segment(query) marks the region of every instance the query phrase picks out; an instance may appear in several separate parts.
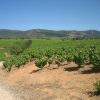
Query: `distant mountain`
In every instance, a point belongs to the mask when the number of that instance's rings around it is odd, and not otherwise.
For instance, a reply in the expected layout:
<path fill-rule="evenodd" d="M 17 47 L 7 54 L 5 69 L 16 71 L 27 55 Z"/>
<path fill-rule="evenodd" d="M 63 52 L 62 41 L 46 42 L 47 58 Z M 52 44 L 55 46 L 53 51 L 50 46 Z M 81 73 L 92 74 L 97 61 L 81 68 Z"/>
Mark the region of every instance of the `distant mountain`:
<path fill-rule="evenodd" d="M 84 37 L 88 37 L 86 38 L 93 37 L 100 37 L 100 31 L 94 30 L 81 31 L 77 31 L 71 30 L 70 31 L 64 30 L 58 31 L 52 30 L 38 29 L 34 29 L 25 31 L 15 30 L 1 29 L 0 30 L 0 38 L 32 38 L 36 37 L 40 38 L 45 37 L 67 37 L 71 38 Z"/>

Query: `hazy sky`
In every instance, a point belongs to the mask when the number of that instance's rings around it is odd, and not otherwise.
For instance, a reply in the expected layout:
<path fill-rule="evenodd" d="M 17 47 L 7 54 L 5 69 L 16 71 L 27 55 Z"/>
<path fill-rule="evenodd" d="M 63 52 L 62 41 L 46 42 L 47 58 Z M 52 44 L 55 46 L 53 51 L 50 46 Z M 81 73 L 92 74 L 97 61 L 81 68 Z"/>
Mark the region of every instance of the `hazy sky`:
<path fill-rule="evenodd" d="M 95 29 L 100 30 L 100 0 L 0 0 L 0 29 L 19 29 L 24 30 L 36 28 L 48 29 L 67 30 L 80 30 Z"/>

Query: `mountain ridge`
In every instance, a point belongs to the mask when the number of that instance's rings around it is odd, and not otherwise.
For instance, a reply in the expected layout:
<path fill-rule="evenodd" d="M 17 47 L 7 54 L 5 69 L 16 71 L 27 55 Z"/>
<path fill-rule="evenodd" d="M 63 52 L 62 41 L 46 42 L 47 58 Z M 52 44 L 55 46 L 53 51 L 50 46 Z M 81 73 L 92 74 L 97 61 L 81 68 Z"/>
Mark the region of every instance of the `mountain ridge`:
<path fill-rule="evenodd" d="M 75 30 L 55 30 L 41 29 L 32 29 L 24 31 L 20 30 L 16 30 L 6 29 L 0 29 L 0 38 L 29 38 L 40 37 L 38 38 L 47 37 L 66 37 L 70 38 L 85 37 L 89 38 L 96 37 L 100 37 L 100 31 L 96 30 L 83 30 L 81 31 L 77 30 L 79 31 Z"/>

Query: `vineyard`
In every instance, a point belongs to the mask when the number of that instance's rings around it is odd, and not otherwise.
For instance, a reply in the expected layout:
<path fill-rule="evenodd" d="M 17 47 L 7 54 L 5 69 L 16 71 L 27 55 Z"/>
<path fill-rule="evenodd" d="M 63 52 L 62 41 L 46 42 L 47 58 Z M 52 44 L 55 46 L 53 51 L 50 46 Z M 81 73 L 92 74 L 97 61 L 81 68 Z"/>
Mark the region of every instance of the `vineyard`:
<path fill-rule="evenodd" d="M 53 63 L 57 64 L 59 67 L 61 63 L 66 61 L 69 62 L 75 62 L 79 67 L 79 69 L 82 65 L 91 64 L 97 69 L 100 70 L 100 39 L 84 39 L 80 40 L 66 39 L 60 39 L 56 38 L 54 39 L 35 39 L 31 40 L 25 39 L 1 39 L 0 42 L 0 61 L 4 61 L 4 65 L 7 70 L 10 71 L 12 67 L 18 67 L 18 68 L 22 65 L 24 65 L 29 62 L 33 62 L 34 61 L 37 67 L 41 68 L 41 69 L 48 63 L 49 65 Z"/>

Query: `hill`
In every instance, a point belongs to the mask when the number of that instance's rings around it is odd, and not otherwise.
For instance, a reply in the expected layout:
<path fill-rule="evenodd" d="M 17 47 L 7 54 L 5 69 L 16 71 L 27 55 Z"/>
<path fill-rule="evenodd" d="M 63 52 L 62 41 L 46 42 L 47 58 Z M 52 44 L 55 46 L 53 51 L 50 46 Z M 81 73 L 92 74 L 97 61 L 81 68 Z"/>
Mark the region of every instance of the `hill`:
<path fill-rule="evenodd" d="M 4 29 L 0 29 L 0 38 L 30 38 L 39 37 L 37 38 L 42 37 L 67 37 L 71 38 L 82 37 L 88 37 L 86 38 L 93 37 L 100 37 L 100 31 L 94 30 L 81 31 L 77 31 L 71 30 L 70 31 L 64 30 L 57 31 L 53 30 L 37 29 L 27 30 L 27 31 L 13 30 Z"/>

